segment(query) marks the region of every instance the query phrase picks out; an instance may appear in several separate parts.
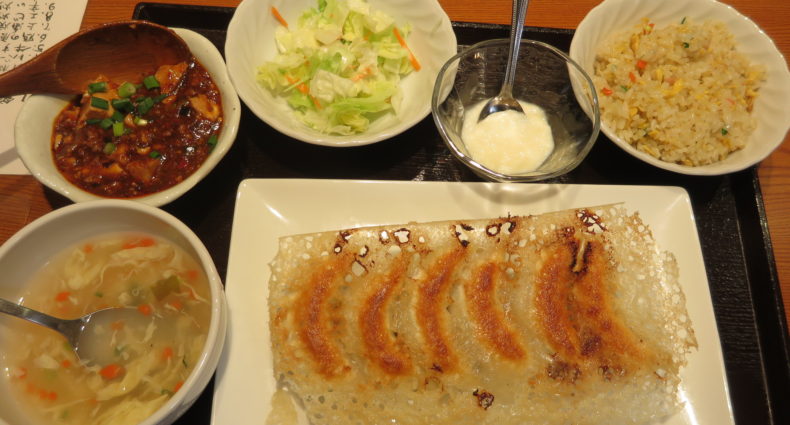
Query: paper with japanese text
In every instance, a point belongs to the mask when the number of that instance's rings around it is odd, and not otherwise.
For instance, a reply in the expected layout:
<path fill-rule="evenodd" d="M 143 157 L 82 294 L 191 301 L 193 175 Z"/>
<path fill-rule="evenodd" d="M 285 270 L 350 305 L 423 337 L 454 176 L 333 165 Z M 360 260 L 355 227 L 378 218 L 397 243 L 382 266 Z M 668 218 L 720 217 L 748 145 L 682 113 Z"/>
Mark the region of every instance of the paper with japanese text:
<path fill-rule="evenodd" d="M 0 74 L 10 70 L 18 65 L 27 61 L 64 38 L 78 31 L 86 8 L 87 0 L 0 0 Z M 0 97 L 0 174 L 25 174 L 29 173 L 17 155 L 14 146 L 14 122 L 24 100 L 28 95 L 10 97 Z"/>

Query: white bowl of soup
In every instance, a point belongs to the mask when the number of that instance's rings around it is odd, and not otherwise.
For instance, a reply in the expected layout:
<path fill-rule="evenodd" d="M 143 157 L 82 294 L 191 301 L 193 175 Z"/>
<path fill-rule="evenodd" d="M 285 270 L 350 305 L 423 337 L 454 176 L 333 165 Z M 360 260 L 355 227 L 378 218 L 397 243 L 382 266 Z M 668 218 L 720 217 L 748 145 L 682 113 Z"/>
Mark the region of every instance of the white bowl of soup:
<path fill-rule="evenodd" d="M 0 297 L 63 318 L 76 318 L 104 307 L 128 307 L 137 309 L 140 319 L 112 322 L 97 328 L 95 338 L 112 348 L 113 357 L 96 364 L 80 361 L 62 336 L 46 328 L 6 315 L 0 316 L 0 425 L 43 424 L 103 424 L 166 425 L 172 423 L 194 403 L 214 374 L 223 345 L 226 329 L 226 307 L 223 286 L 210 255 L 199 239 L 186 225 L 162 210 L 127 200 L 100 200 L 71 205 L 52 212 L 29 224 L 0 247 L 0 267 L 5 277 L 0 284 Z"/>

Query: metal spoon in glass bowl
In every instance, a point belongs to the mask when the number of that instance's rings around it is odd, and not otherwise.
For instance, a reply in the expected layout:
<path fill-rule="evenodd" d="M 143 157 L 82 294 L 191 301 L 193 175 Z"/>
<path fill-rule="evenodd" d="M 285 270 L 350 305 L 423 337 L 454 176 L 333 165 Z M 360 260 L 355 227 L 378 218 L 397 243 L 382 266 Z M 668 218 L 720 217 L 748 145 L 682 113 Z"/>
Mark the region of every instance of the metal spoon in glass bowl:
<path fill-rule="evenodd" d="M 94 330 L 99 326 L 105 326 L 109 328 L 112 323 L 119 321 L 126 323 L 142 322 L 146 321 L 146 317 L 134 308 L 108 308 L 99 310 L 76 319 L 63 319 L 54 317 L 4 299 L 0 298 L 0 312 L 26 320 L 51 329 L 65 336 L 78 358 L 87 365 L 106 365 L 113 362 L 114 351 L 111 344 L 102 344 L 103 339 Z"/>
<path fill-rule="evenodd" d="M 0 97 L 21 94 L 78 94 L 83 92 L 88 84 L 101 75 L 119 84 L 125 81 L 138 81 L 162 65 L 170 65 L 189 60 L 192 55 L 184 40 L 167 27 L 144 21 L 124 21 L 105 24 L 84 30 L 65 39 L 26 62 L 7 72 L 0 75 Z"/>
<path fill-rule="evenodd" d="M 512 19 L 510 33 L 510 43 L 509 52 L 503 84 L 498 95 L 489 100 L 484 106 L 477 121 L 481 121 L 491 114 L 504 111 L 511 110 L 519 112 L 523 114 L 524 112 L 518 101 L 512 96 L 512 89 L 515 78 L 515 74 L 528 3 L 528 0 L 513 0 L 513 4 Z"/>

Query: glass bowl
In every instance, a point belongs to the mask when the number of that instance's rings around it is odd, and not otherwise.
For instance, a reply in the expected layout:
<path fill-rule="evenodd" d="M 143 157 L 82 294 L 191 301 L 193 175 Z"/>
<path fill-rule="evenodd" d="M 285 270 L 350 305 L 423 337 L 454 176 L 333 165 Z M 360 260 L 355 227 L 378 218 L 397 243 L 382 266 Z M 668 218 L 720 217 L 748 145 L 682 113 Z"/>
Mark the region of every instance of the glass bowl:
<path fill-rule="evenodd" d="M 552 46 L 541 42 L 522 39 L 513 91 L 514 98 L 539 106 L 545 112 L 554 141 L 554 149 L 548 157 L 537 169 L 516 174 L 503 174 L 480 164 L 469 154 L 462 137 L 462 129 L 466 113 L 475 105 L 498 94 L 504 77 L 509 45 L 509 39 L 494 39 L 478 43 L 450 58 L 439 72 L 432 96 L 432 110 L 435 123 L 445 143 L 453 155 L 484 179 L 503 182 L 527 182 L 544 180 L 562 175 L 574 169 L 587 155 L 598 136 L 600 123 L 598 100 L 594 91 L 588 91 L 589 95 L 578 103 L 574 94 L 573 84 L 592 87 L 592 81 L 585 71 L 564 53 Z"/>

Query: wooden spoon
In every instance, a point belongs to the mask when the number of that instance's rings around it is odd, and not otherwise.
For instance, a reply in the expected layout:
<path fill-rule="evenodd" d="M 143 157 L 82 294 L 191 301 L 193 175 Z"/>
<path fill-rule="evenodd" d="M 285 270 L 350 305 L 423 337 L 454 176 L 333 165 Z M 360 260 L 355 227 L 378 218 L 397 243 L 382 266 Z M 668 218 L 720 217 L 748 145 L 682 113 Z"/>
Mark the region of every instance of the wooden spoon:
<path fill-rule="evenodd" d="M 166 27 L 145 21 L 121 21 L 102 25 L 81 31 L 67 38 L 28 61 L 5 73 L 0 75 L 0 97 L 29 93 L 75 94 L 82 93 L 88 84 L 101 74 L 117 83 L 141 81 L 144 76 L 152 74 L 161 65 L 177 63 L 190 60 L 191 54 L 187 45 L 176 33 Z"/>

